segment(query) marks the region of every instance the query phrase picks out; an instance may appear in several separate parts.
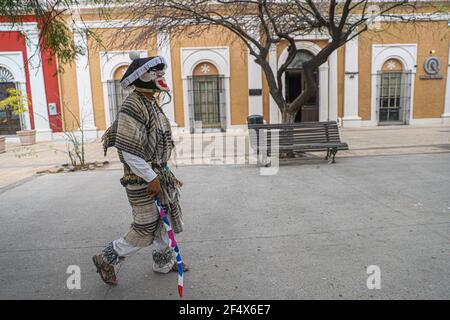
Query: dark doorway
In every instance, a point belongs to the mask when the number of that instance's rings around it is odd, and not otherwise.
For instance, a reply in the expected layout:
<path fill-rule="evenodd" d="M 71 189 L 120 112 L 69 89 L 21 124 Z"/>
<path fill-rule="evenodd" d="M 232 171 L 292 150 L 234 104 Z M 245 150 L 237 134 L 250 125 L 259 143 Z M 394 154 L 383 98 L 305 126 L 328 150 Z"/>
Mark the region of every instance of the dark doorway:
<path fill-rule="evenodd" d="M 305 80 L 303 74 L 303 62 L 307 61 L 313 57 L 311 52 L 304 50 L 299 50 L 296 56 L 289 66 L 285 74 L 286 98 L 287 102 L 292 102 L 302 93 L 305 87 Z M 319 111 L 317 89 L 316 94 L 309 99 L 306 104 L 301 107 L 300 111 L 296 114 L 295 122 L 300 122 L 319 121 Z M 318 84 L 318 73 L 316 69 L 315 76 L 316 74 L 316 84 Z"/>
<path fill-rule="evenodd" d="M 16 131 L 19 131 L 21 128 L 20 123 L 20 119 L 19 115 L 15 114 L 11 108 L 8 108 L 0 110 L 0 135 L 16 134 Z M 0 101 L 6 99 L 9 95 L 7 91 L 9 89 L 16 88 L 15 83 L 11 82 L 0 82 Z"/>

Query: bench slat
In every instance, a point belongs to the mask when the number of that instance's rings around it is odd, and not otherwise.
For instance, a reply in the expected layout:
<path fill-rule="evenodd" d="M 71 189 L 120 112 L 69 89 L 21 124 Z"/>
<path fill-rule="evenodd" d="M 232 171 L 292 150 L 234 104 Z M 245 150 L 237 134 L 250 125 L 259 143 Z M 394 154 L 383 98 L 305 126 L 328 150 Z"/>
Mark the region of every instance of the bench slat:
<path fill-rule="evenodd" d="M 251 145 L 257 147 L 260 152 L 267 154 L 271 153 L 272 139 L 273 136 L 278 136 L 278 144 L 277 149 L 281 151 L 306 151 L 313 152 L 318 151 L 341 150 L 349 150 L 348 144 L 341 142 L 340 138 L 339 129 L 335 121 L 328 122 L 315 122 L 284 124 L 248 124 Z M 265 141 L 265 146 L 261 145 L 257 146 L 258 141 Z M 335 153 L 333 153 L 333 163 Z"/>

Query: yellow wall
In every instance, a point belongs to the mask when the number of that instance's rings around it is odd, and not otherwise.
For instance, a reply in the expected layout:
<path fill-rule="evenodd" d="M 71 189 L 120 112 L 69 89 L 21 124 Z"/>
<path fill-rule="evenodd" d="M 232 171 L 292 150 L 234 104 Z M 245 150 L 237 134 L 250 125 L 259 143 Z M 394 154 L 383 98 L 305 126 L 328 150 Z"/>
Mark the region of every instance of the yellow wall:
<path fill-rule="evenodd" d="M 193 73 L 193 75 L 196 76 L 206 76 L 211 75 L 215 76 L 219 75 L 219 71 L 217 69 L 213 64 L 206 62 L 201 62 L 194 68 Z M 203 72 L 202 68 L 205 66 L 207 66 L 207 72 Z"/>
<path fill-rule="evenodd" d="M 359 116 L 364 120 L 370 120 L 371 112 L 371 80 L 372 44 L 417 44 L 417 73 L 415 77 L 414 106 L 413 118 L 439 118 L 443 112 L 448 60 L 449 30 L 447 21 L 438 22 L 417 22 L 413 24 L 391 24 L 382 32 L 366 32 L 359 37 Z M 184 34 L 171 34 L 172 71 L 175 111 L 175 119 L 180 127 L 184 127 L 184 113 L 183 86 L 181 76 L 181 48 L 206 47 L 230 47 L 230 67 L 231 125 L 245 125 L 248 112 L 247 47 L 228 30 L 218 27 L 212 27 L 205 32 L 189 37 Z M 99 45 L 92 39 L 88 40 L 89 52 L 89 62 L 95 123 L 98 129 L 102 130 L 106 129 L 105 116 L 103 89 L 101 80 L 100 51 L 147 50 L 149 55 L 156 55 L 157 51 L 155 36 L 140 38 L 139 30 L 123 33 L 113 29 L 92 30 L 104 41 Z M 64 128 L 68 130 L 78 127 L 71 115 L 79 116 L 78 99 L 78 89 L 76 85 L 76 74 L 75 63 L 63 65 L 65 71 L 60 76 L 61 90 L 64 120 Z M 419 80 L 420 75 L 424 75 L 423 62 L 430 54 L 430 50 L 436 50 L 435 55 L 441 59 L 441 72 L 443 80 Z M 338 70 L 338 115 L 342 118 L 344 111 L 344 74 L 345 46 L 337 50 Z M 261 71 L 263 82 L 263 113 L 265 121 L 270 121 L 269 92 L 265 74 Z M 277 48 L 277 59 L 287 46 L 287 42 L 281 42 Z M 321 47 L 326 46 L 327 40 L 314 41 Z"/>
<path fill-rule="evenodd" d="M 63 72 L 60 72 L 59 76 L 60 80 L 61 100 L 62 111 L 63 125 L 64 130 L 67 131 L 73 130 L 78 128 L 77 122 L 79 121 L 79 113 L 80 115 L 78 104 L 78 92 L 76 82 L 77 77 L 76 74 L 75 62 L 68 64 L 63 65 Z"/>
<path fill-rule="evenodd" d="M 359 38 L 359 116 L 364 120 L 370 120 L 371 92 L 371 74 L 372 44 L 417 44 L 417 71 L 414 82 L 413 118 L 439 118 L 443 113 L 445 94 L 445 83 L 447 75 L 448 56 L 449 40 L 450 40 L 448 24 L 445 20 L 438 22 L 417 22 L 413 24 L 406 24 L 402 23 L 394 24 L 385 27 L 384 31 L 380 33 L 369 32 L 362 34 Z M 423 64 L 426 58 L 430 56 L 430 50 L 436 50 L 435 55 L 439 57 L 441 61 L 441 73 L 444 79 L 436 80 L 420 80 L 419 77 L 425 74 Z"/>
<path fill-rule="evenodd" d="M 231 125 L 242 125 L 246 124 L 246 118 L 248 114 L 248 86 L 247 63 L 247 49 L 231 32 L 219 27 L 212 27 L 200 35 L 195 35 L 191 38 L 184 35 L 171 35 L 171 46 L 174 94 L 175 114 L 176 121 L 179 126 L 184 127 L 184 112 L 183 89 L 181 74 L 182 67 L 180 54 L 181 48 L 204 47 L 229 47 L 230 51 L 230 70 L 231 120 Z"/>

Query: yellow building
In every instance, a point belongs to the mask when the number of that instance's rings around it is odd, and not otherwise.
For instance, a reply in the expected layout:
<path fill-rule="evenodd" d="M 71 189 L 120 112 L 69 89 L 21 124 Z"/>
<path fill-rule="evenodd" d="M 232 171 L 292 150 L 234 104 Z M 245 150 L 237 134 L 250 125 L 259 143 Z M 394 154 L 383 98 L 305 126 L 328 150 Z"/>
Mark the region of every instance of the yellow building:
<path fill-rule="evenodd" d="M 115 36 L 136 36 L 136 31 L 128 33 L 119 32 L 117 28 L 128 26 L 125 20 L 103 21 L 91 9 L 81 10 L 81 16 L 85 22 L 74 24 L 74 41 L 82 45 L 88 54 L 77 58 L 76 62 L 64 67 L 65 72 L 60 75 L 61 96 L 65 130 L 77 126 L 69 114 L 73 113 L 82 120 L 86 131 L 93 137 L 98 137 L 112 122 L 120 105 L 127 93 L 120 90 L 119 81 L 130 60 L 130 53 L 134 52 L 140 56 L 161 55 L 168 61 L 167 80 L 173 91 L 173 100 L 164 108 L 174 127 L 183 132 L 197 132 L 200 122 L 205 131 L 215 131 L 245 128 L 247 115 L 262 114 L 266 123 L 276 123 L 281 121 L 280 112 L 269 94 L 268 87 L 260 68 L 249 55 L 247 47 L 228 31 L 219 27 L 212 28 L 198 37 L 188 37 L 177 34 L 158 34 L 131 48 L 120 47 L 120 41 L 114 41 L 114 46 L 105 40 L 100 46 L 83 38 L 83 29 L 89 29 L 105 39 Z M 317 94 L 297 115 L 296 121 L 338 121 L 343 127 L 354 127 L 388 125 L 409 125 L 450 124 L 449 38 L 449 14 L 435 14 L 431 20 L 418 17 L 414 24 L 399 23 L 382 26 L 382 31 L 369 31 L 352 40 L 332 54 L 326 62 L 318 68 L 317 74 L 319 86 Z M 283 80 L 286 99 L 290 101 L 302 92 L 302 62 L 319 52 L 329 40 L 328 34 L 312 33 L 296 38 L 298 55 L 285 74 Z M 282 42 L 271 48 L 269 58 L 271 69 L 275 70 L 287 60 L 287 44 Z"/>

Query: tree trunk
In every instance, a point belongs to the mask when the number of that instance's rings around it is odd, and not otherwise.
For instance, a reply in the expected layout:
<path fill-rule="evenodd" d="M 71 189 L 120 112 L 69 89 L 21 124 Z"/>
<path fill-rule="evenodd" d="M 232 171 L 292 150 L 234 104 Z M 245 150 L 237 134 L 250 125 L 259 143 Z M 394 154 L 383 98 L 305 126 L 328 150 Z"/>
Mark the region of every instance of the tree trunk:
<path fill-rule="evenodd" d="M 296 112 L 293 112 L 286 108 L 283 110 L 281 110 L 282 119 L 282 123 L 285 124 L 289 124 L 294 123 L 296 116 Z"/>

